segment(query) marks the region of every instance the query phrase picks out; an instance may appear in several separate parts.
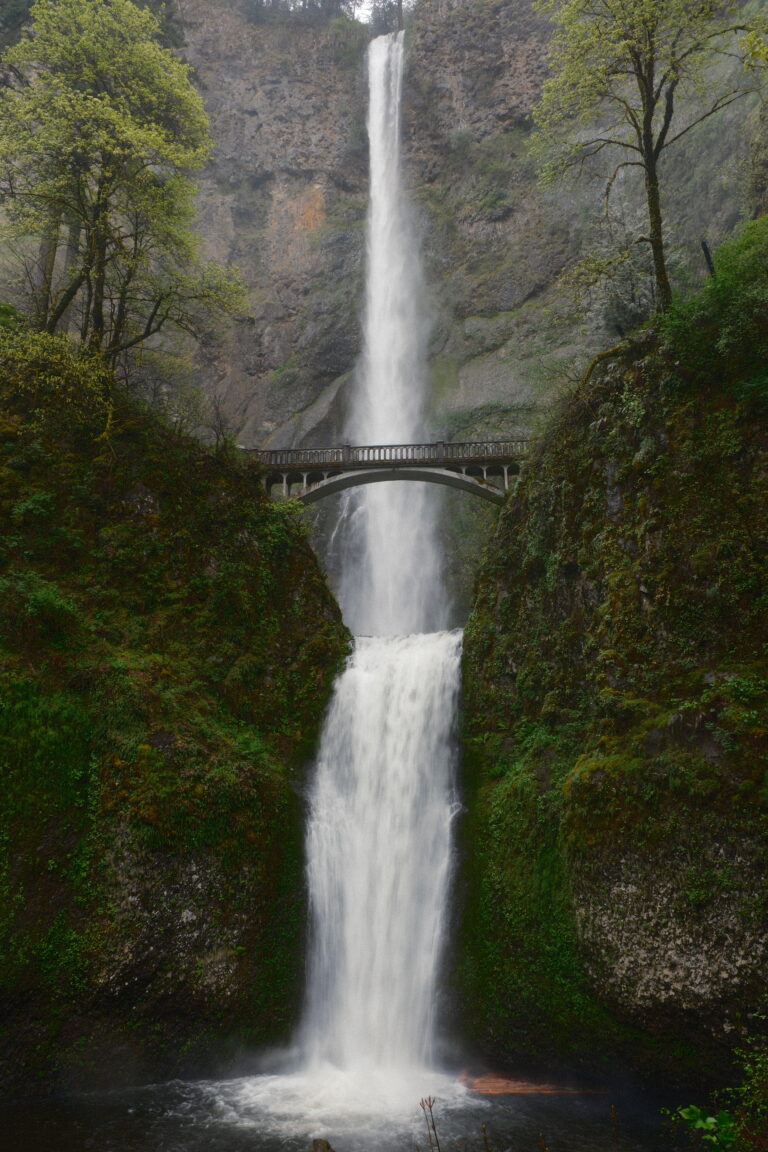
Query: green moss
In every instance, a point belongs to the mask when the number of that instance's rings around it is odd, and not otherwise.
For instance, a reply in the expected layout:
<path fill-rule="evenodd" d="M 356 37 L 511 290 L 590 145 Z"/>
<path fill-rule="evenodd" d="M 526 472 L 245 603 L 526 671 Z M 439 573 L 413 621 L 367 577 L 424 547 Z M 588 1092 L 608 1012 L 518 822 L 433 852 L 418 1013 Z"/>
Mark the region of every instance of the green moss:
<path fill-rule="evenodd" d="M 675 1051 L 675 1074 L 709 1075 L 728 1057 L 718 1023 L 754 1009 L 751 986 L 736 981 L 694 1019 L 673 1010 L 644 1016 L 614 985 L 608 948 L 578 924 L 577 911 L 604 899 L 606 885 L 628 875 L 655 875 L 670 889 L 670 913 L 683 925 L 728 923 L 760 931 L 768 905 L 765 877 L 768 603 L 764 564 L 768 549 L 768 440 L 763 412 L 746 386 L 764 356 L 759 338 L 724 372 L 713 344 L 713 313 L 706 301 L 686 312 L 691 330 L 683 341 L 679 326 L 664 343 L 651 333 L 615 357 L 559 406 L 526 469 L 518 493 L 504 508 L 483 564 L 465 640 L 466 739 L 473 765 L 467 846 L 468 894 L 459 968 L 469 1020 L 478 1022 L 487 1048 L 510 1058 L 547 1049 L 564 1058 L 621 1054 L 659 1069 Z M 696 372 L 682 359 L 683 346 L 696 350 Z"/>
<path fill-rule="evenodd" d="M 24 335 L 0 337 L 0 521 L 0 759 L 4 784 L 0 809 L 0 882 L 3 898 L 0 991 L 12 1024 L 3 1054 L 19 1076 L 33 1064 L 46 1075 L 75 1061 L 85 1082 L 131 1021 L 130 1061 L 134 1076 L 178 1069 L 177 1050 L 200 1054 L 230 1037 L 261 1043 L 283 1036 L 296 1006 L 303 928 L 301 810 L 294 788 L 295 775 L 314 739 L 334 676 L 347 649 L 347 637 L 294 510 L 271 505 L 263 493 L 257 466 L 228 447 L 213 453 L 173 431 L 53 340 L 45 372 L 43 338 L 30 337 L 35 369 L 24 370 Z M 227 988 L 214 983 L 217 965 L 227 972 Z"/>

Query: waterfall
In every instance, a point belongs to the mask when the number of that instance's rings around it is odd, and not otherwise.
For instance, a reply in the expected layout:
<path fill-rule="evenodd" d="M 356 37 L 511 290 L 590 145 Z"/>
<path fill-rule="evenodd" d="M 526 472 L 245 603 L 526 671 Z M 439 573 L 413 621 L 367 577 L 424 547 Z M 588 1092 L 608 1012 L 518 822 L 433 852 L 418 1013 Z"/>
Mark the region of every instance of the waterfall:
<path fill-rule="evenodd" d="M 437 493 L 426 484 L 393 482 L 361 488 L 349 500 L 345 518 L 350 541 L 340 596 L 344 613 L 359 636 L 353 656 L 337 684 L 324 729 L 312 793 L 308 837 L 308 870 L 312 917 L 311 954 L 303 1042 L 310 1066 L 331 1065 L 355 1076 L 404 1079 L 413 1092 L 413 1071 L 428 1066 L 432 1055 L 434 1013 L 451 856 L 450 827 L 454 807 L 453 738 L 459 677 L 460 633 L 441 631 L 447 615 L 437 534 Z M 358 443 L 405 443 L 423 436 L 425 401 L 425 353 L 424 288 L 414 234 L 402 186 L 400 150 L 400 110 L 403 68 L 403 33 L 374 39 L 369 49 L 370 196 L 368 222 L 364 354 L 351 416 L 350 439 Z"/>
<path fill-rule="evenodd" d="M 358 639 L 355 655 L 338 684 L 327 720 L 318 765 L 308 837 L 308 852 L 314 947 L 310 977 L 307 1040 L 311 1060 L 349 1069 L 385 1070 L 408 1074 L 430 1062 L 435 995 L 450 862 L 450 824 L 452 812 L 453 741 L 460 652 L 460 633 Z"/>
<path fill-rule="evenodd" d="M 377 1143 L 382 1127 L 396 1117 L 415 1118 L 421 1096 L 440 1093 L 442 1101 L 461 1092 L 452 1080 L 432 1070 L 438 976 L 443 949 L 451 855 L 451 822 L 455 812 L 454 757 L 461 633 L 446 631 L 447 610 L 437 532 L 439 490 L 430 485 L 399 481 L 366 486 L 351 493 L 335 535 L 345 538 L 340 599 L 346 620 L 357 635 L 354 652 L 337 681 L 323 731 L 310 796 L 307 848 L 311 930 L 305 1015 L 299 1035 L 299 1066 L 292 1076 L 252 1079 L 226 1094 L 237 1114 L 256 1105 L 291 1132 L 299 1112 L 316 1131 L 336 1138 L 347 1124 L 375 1123 Z M 347 434 L 357 444 L 409 442 L 424 435 L 426 325 L 423 314 L 424 291 L 415 237 L 402 187 L 400 153 L 400 101 L 403 67 L 403 33 L 374 39 L 369 49 L 369 130 L 371 175 L 363 358 Z"/>
<path fill-rule="evenodd" d="M 351 406 L 348 434 L 352 444 L 415 443 L 424 438 L 426 399 L 425 374 L 428 322 L 425 313 L 426 293 L 412 218 L 402 185 L 400 130 L 404 33 L 376 38 L 368 49 L 369 94 L 368 129 L 370 155 L 370 186 L 367 237 L 367 266 L 363 357 Z M 344 517 L 347 538 L 339 597 L 349 626 L 355 634 L 388 635 L 435 631 L 447 626 L 448 610 L 442 576 L 442 557 L 437 538 L 439 491 L 433 486 L 404 482 L 390 482 L 351 491 Z"/>

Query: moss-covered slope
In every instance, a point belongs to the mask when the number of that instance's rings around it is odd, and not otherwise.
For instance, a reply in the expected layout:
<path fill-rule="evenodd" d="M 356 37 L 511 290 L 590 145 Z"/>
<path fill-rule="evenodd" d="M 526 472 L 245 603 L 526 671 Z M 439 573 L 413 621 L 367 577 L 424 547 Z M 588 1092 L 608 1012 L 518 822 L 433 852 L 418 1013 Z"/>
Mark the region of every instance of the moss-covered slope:
<path fill-rule="evenodd" d="M 3 1005 L 0 1057 L 4 1086 L 109 1083 L 174 1072 L 244 1044 L 273 1041 L 285 1034 L 295 1008 L 303 921 L 301 815 L 291 772 L 311 746 L 332 679 L 346 650 L 347 635 L 298 522 L 265 499 L 256 468 L 229 451 L 209 453 L 118 394 L 110 398 L 97 366 L 75 361 L 65 341 L 26 335 L 0 338 L 0 772 L 0 993 Z"/>
<path fill-rule="evenodd" d="M 460 978 L 471 1021 L 488 1052 L 513 1060 L 524 1055 L 608 1061 L 618 1050 L 649 1067 L 714 1074 L 763 1002 L 768 954 L 768 894 L 765 839 L 768 790 L 768 389 L 764 381 L 765 273 L 761 256 L 761 289 L 728 284 L 728 272 L 697 301 L 677 307 L 663 340 L 651 335 L 607 359 L 561 408 L 502 515 L 482 569 L 465 642 L 466 733 L 470 767 L 465 918 L 459 950 Z"/>

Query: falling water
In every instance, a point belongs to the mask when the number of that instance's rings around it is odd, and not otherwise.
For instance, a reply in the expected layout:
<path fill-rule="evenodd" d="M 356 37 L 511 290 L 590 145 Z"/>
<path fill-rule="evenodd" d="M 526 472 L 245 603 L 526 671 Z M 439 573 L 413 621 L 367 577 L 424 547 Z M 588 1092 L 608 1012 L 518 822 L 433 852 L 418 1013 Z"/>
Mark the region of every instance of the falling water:
<path fill-rule="evenodd" d="M 347 1068 L 383 1069 L 408 1074 L 430 1061 L 436 973 L 441 941 L 450 857 L 449 829 L 452 806 L 452 741 L 458 676 L 460 633 L 447 633 L 359 640 L 354 658 L 339 682 L 327 721 L 318 767 L 308 839 L 309 876 L 313 905 L 315 945 L 311 974 L 307 1039 L 312 1059 Z"/>
<path fill-rule="evenodd" d="M 369 49 L 369 103 L 370 189 L 368 221 L 364 351 L 348 429 L 350 442 L 362 444 L 412 443 L 424 439 L 426 399 L 425 372 L 428 326 L 425 314 L 425 290 L 413 220 L 403 191 L 400 140 L 400 112 L 403 70 L 403 33 L 374 39 Z M 409 482 L 389 483 L 353 490 L 344 519 L 348 539 L 339 599 L 353 633 L 379 636 L 434 631 L 447 627 L 448 611 L 442 577 L 442 556 L 437 539 L 439 492 L 434 486 Z"/>
<path fill-rule="evenodd" d="M 435 1011 L 451 862 L 451 824 L 456 808 L 454 785 L 454 729 L 459 678 L 461 632 L 444 630 L 447 616 L 437 535 L 437 489 L 413 482 L 391 482 L 359 488 L 349 499 L 337 533 L 346 540 L 340 597 L 345 617 L 357 636 L 354 652 L 338 681 L 324 727 L 311 793 L 307 845 L 311 930 L 306 1007 L 300 1034 L 298 1067 L 292 1075 L 251 1078 L 229 1085 L 220 1097 L 239 1119 L 256 1112 L 287 1134 L 302 1124 L 335 1140 L 350 1124 L 358 1140 L 365 1122 L 375 1126 L 368 1142 L 378 1142 L 387 1123 L 416 1117 L 420 1096 L 435 1092 L 444 1101 L 461 1095 L 461 1087 L 433 1070 Z M 371 168 L 364 351 L 348 434 L 353 443 L 407 443 L 424 436 L 425 356 L 424 293 L 415 240 L 402 187 L 399 133 L 404 37 L 400 34 L 374 39 L 369 50 L 369 129 Z"/>
<path fill-rule="evenodd" d="M 454 807 L 453 732 L 459 676 L 460 632 L 437 631 L 446 620 L 434 489 L 421 484 L 392 482 L 358 489 L 347 517 L 353 538 L 341 590 L 342 607 L 356 632 L 365 634 L 338 683 L 324 729 L 312 798 L 308 840 L 308 867 L 312 913 L 312 945 L 304 1042 L 310 1066 L 328 1065 L 370 1078 L 402 1081 L 413 1098 L 415 1069 L 425 1070 L 432 1057 L 435 1004 L 451 856 L 450 827 Z M 364 354 L 349 436 L 357 443 L 403 443 L 423 437 L 425 400 L 425 355 L 424 288 L 411 221 L 402 187 L 400 148 L 400 106 L 403 66 L 403 33 L 376 39 L 369 48 L 370 193 Z"/>

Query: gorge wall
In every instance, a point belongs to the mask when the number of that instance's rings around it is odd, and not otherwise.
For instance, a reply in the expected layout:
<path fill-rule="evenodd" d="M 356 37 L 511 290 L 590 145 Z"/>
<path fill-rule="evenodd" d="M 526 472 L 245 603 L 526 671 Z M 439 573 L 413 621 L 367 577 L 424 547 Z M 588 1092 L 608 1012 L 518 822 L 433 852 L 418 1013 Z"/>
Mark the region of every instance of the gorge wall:
<path fill-rule="evenodd" d="M 203 177 L 200 202 L 204 240 L 216 257 L 238 264 L 249 286 L 249 313 L 221 348 L 201 350 L 204 386 L 242 442 L 251 445 L 323 444 L 337 439 L 344 421 L 344 387 L 359 355 L 367 170 L 365 69 L 368 28 L 343 18 L 317 23 L 253 21 L 247 0 L 177 0 L 185 57 L 192 64 L 212 120 L 215 154 Z M 432 433 L 454 438 L 527 433 L 564 379 L 637 318 L 628 302 L 600 292 L 584 309 L 562 294 L 556 279 L 585 243 L 605 243 L 600 227 L 602 176 L 598 171 L 565 189 L 539 190 L 527 148 L 532 111 L 544 78 L 548 26 L 527 0 L 420 0 L 410 17 L 405 98 L 406 169 L 428 271 L 431 319 Z M 667 202 L 678 271 L 703 272 L 699 238 L 715 244 L 732 229 L 746 203 L 751 112 L 739 103 L 682 143 L 666 173 Z M 626 231 L 639 228 L 637 191 L 629 180 L 616 188 L 616 210 Z"/>
<path fill-rule="evenodd" d="M 0 810 L 0 1092 L 107 1086 L 209 1069 L 244 1045 L 272 1044 L 292 1028 L 300 992 L 304 928 L 303 823 L 299 770 L 311 752 L 332 681 L 347 651 L 347 635 L 300 525 L 266 500 L 256 470 L 227 453 L 205 450 L 119 394 L 109 398 L 96 369 L 78 360 L 65 340 L 0 332 L 0 524 L 0 760 L 3 782 Z"/>
<path fill-rule="evenodd" d="M 559 406 L 516 495 L 502 512 L 482 567 L 464 640 L 468 784 L 464 915 L 457 966 L 467 1021 L 490 1055 L 579 1063 L 608 1070 L 615 1056 L 700 1087 L 724 1072 L 730 1053 L 760 1021 L 768 941 L 768 888 L 766 884 L 766 706 L 768 702 L 765 559 L 768 554 L 766 404 L 757 351 L 740 379 L 717 354 L 708 332 L 688 337 L 704 367 L 698 375 L 687 370 L 686 357 L 651 334 L 619 351 Z"/>

